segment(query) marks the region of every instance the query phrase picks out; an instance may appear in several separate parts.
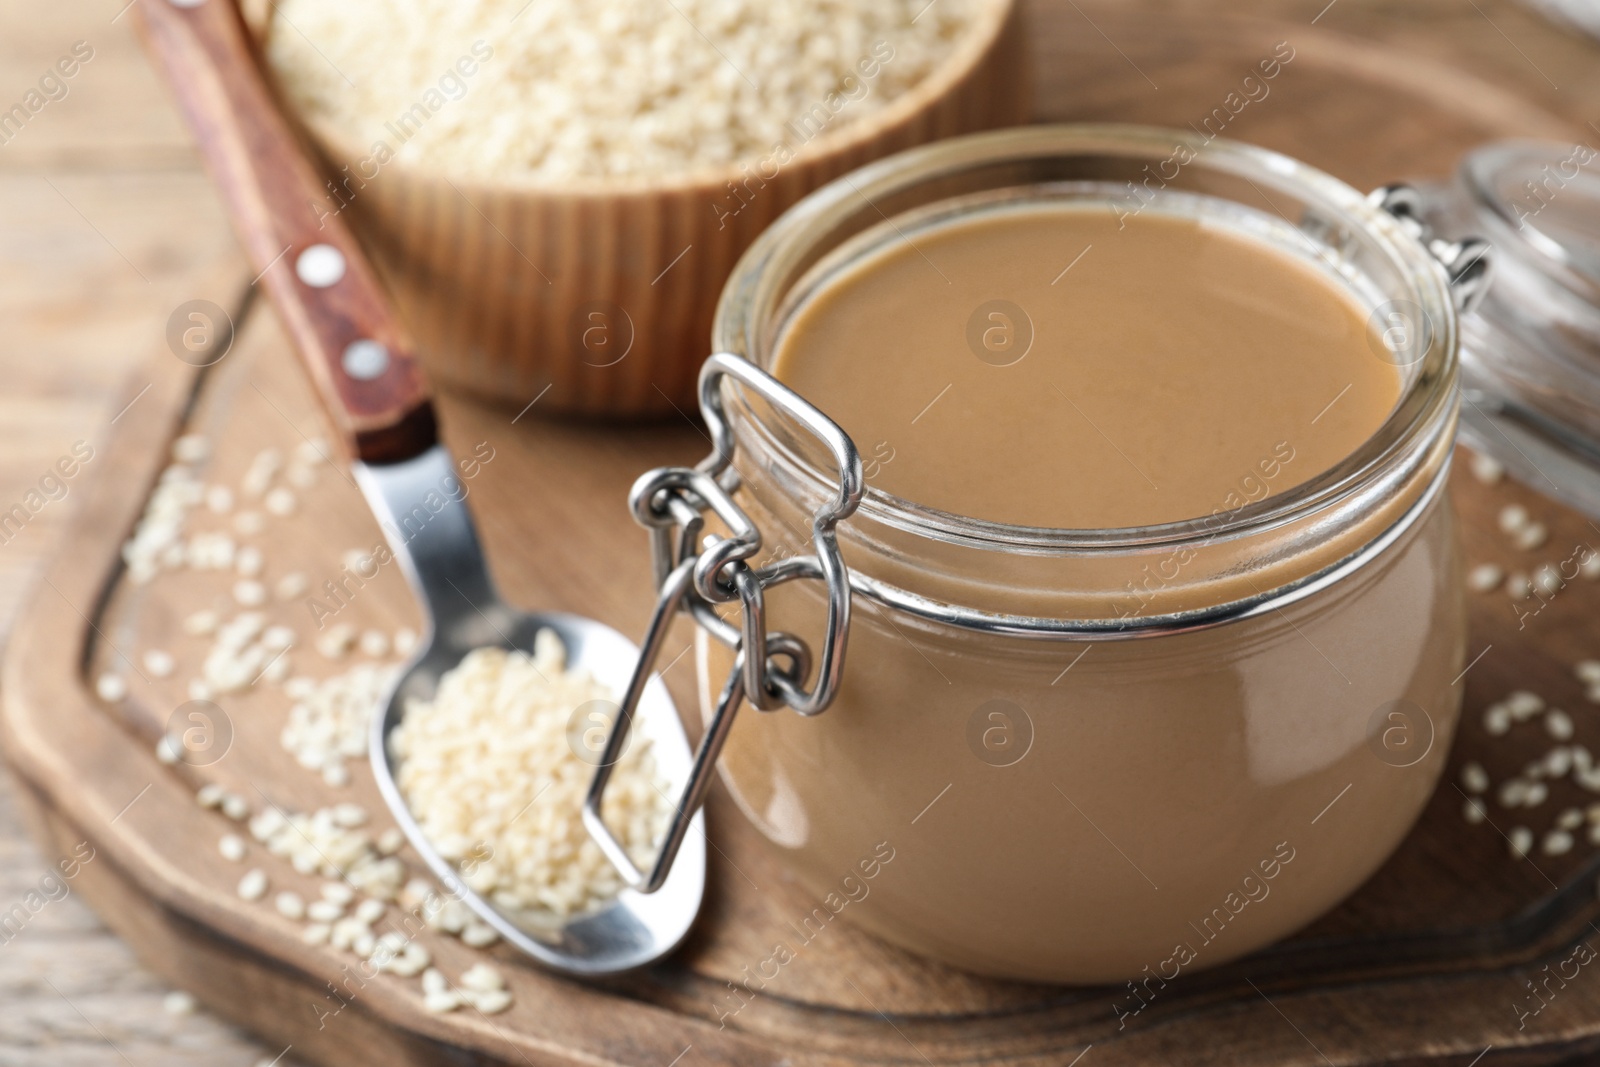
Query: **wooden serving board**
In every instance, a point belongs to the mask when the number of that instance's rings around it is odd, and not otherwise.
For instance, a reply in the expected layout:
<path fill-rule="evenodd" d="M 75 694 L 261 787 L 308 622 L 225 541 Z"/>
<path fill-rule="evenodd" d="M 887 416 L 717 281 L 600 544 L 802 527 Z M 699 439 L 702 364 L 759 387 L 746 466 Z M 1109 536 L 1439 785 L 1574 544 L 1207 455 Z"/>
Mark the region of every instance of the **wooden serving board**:
<path fill-rule="evenodd" d="M 300 941 L 296 925 L 233 891 L 247 865 L 268 870 L 274 889 L 316 887 L 255 845 L 245 866 L 221 858 L 215 842 L 236 825 L 193 802 L 194 789 L 213 780 L 252 802 L 305 811 L 347 799 L 383 812 L 364 765 L 340 788 L 300 769 L 277 742 L 290 702 L 274 684 L 221 700 L 234 736 L 226 756 L 203 767 L 159 764 L 152 747 L 185 694 L 203 647 L 178 624 L 198 607 L 231 608 L 228 580 L 214 572 L 175 571 L 146 586 L 127 582 L 118 555 L 179 433 L 202 433 L 214 443 L 204 480 L 235 486 L 257 451 L 330 434 L 278 326 L 240 278 L 233 348 L 203 371 L 160 352 L 127 392 L 130 405 L 86 467 L 82 507 L 6 650 L 2 738 L 49 858 L 79 857 L 71 883 L 160 975 L 300 1058 L 326 1064 L 606 1064 L 1087 1063 L 1390 1063 L 1551 1062 L 1600 1050 L 1600 980 L 1571 961 L 1600 929 L 1595 847 L 1514 862 L 1500 832 L 1518 820 L 1542 833 L 1561 809 L 1592 797 L 1567 781 L 1536 811 L 1508 813 L 1491 803 L 1489 825 L 1463 821 L 1463 795 L 1447 781 L 1397 855 L 1352 899 L 1295 939 L 1224 968 L 1185 977 L 1121 1027 L 1112 1007 L 1126 991 L 993 983 L 922 961 L 834 924 L 758 995 L 737 1001 L 731 989 L 812 906 L 719 790 L 711 799 L 712 857 L 706 913 L 684 950 L 647 972 L 602 984 L 579 984 L 536 970 L 501 945 L 487 951 L 509 976 L 516 1002 L 505 1015 L 424 1014 L 417 980 L 388 976 L 350 987 L 344 970 L 355 958 Z M 1041 3 L 1031 12 L 1041 119 L 1198 123 L 1282 40 L 1296 51 L 1267 96 L 1240 110 L 1226 133 L 1294 154 L 1363 187 L 1399 178 L 1444 175 L 1469 146 L 1500 136 L 1578 136 L 1557 120 L 1469 76 L 1313 28 Z M 583 611 L 637 634 L 652 600 L 644 536 L 626 515 L 626 487 L 645 467 L 696 460 L 708 446 L 693 418 L 642 427 L 544 421 L 528 396 L 501 408 L 445 397 L 444 433 L 459 456 L 488 445 L 494 456 L 469 487 L 504 592 L 521 604 Z M 1465 717 L 1450 767 L 1477 759 L 1499 782 L 1550 745 L 1535 723 L 1493 739 L 1482 730 L 1480 709 L 1517 687 L 1534 688 L 1578 719 L 1578 740 L 1600 748 L 1600 727 L 1569 667 L 1600 650 L 1600 586 L 1577 580 L 1522 625 L 1504 594 L 1475 594 Z M 1515 485 L 1481 486 L 1458 468 L 1454 479 L 1468 557 L 1526 571 L 1600 539 L 1600 528 Z M 381 536 L 345 473 L 325 464 L 291 516 L 269 518 L 261 536 L 269 580 L 294 569 L 320 582 L 338 575 L 346 550 L 372 548 Z M 399 575 L 380 572 L 339 618 L 392 631 L 418 619 Z M 1525 502 L 1552 530 L 1543 549 L 1518 553 L 1495 528 L 1495 514 L 1507 501 Z M 449 938 L 423 939 L 439 965 L 454 977 L 483 955 Z M 133 692 L 116 707 L 97 701 L 90 681 L 107 668 L 129 677 Z M 167 679 L 140 674 L 139 656 L 152 647 L 174 653 L 179 669 Z M 665 675 L 683 709 L 696 706 L 689 656 Z M 296 672 L 321 677 L 343 669 L 303 645 L 292 651 Z M 274 603 L 266 610 L 310 639 L 311 619 L 299 603 Z M 1524 984 L 1568 974 L 1535 1001 Z"/>

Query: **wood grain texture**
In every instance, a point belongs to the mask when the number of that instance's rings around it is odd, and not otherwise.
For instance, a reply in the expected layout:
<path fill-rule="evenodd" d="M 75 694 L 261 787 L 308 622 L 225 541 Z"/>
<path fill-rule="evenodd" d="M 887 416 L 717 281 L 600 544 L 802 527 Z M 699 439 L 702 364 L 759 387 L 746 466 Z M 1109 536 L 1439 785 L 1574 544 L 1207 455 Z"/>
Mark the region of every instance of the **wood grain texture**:
<path fill-rule="evenodd" d="M 0 333 L 0 491 L 15 501 L 75 438 L 99 444 L 152 397 L 148 392 L 114 425 L 110 422 L 150 379 L 136 362 L 161 340 L 169 311 L 196 296 L 227 304 L 247 277 L 184 133 L 117 14 L 122 3 L 0 4 L 0 87 L 21 92 L 74 40 L 91 40 L 97 52 L 64 101 L 54 102 L 0 151 L 1 306 L 8 328 Z M 158 1011 L 160 988 L 74 898 L 60 902 L 0 954 L 0 1063 L 102 1064 L 145 1063 L 248 1063 L 253 1055 L 276 1056 L 282 1044 L 256 1052 L 229 1029 L 200 1018 L 174 1021 Z M 1401 72 L 1418 58 L 1471 71 L 1580 124 L 1600 107 L 1600 53 L 1580 37 L 1553 29 L 1506 0 L 1387 2 L 1340 0 L 1317 23 L 1349 45 L 1358 37 L 1388 41 L 1383 67 Z M 1086 20 L 1076 26 L 1077 49 L 1042 40 L 1057 85 L 1093 79 L 1095 90 L 1062 114 L 1112 117 L 1148 94 L 1131 112 L 1182 121 L 1185 102 L 1172 86 L 1193 85 L 1207 93 L 1228 80 L 1192 75 L 1171 83 L 1153 63 L 1159 55 L 1186 70 L 1184 36 L 1228 33 L 1232 24 L 1205 1 L 1146 0 L 1161 16 L 1131 40 L 1091 5 L 1081 8 L 1163 86 L 1153 92 Z M 1286 999 L 1266 985 L 1277 1007 L 1337 1063 L 1379 1058 L 1385 1049 L 1374 1027 L 1407 1030 L 1427 1019 L 1449 1035 L 1416 1054 L 1468 1062 L 1477 1055 L 1466 1036 L 1523 992 L 1516 980 L 1496 973 L 1488 984 L 1469 974 L 1437 979 L 1435 996 L 1420 1008 L 1377 984 L 1363 1006 L 1307 992 Z M 1340 148 L 1338 135 L 1286 131 L 1248 115 L 1240 134 L 1279 145 L 1361 183 L 1445 172 L 1454 138 L 1490 134 L 1469 122 L 1401 113 L 1327 75 L 1316 82 L 1323 92 L 1356 99 L 1378 122 L 1373 155 Z M 1148 1062 L 1322 1062 L 1281 1017 L 1246 992 L 1228 1004 L 1248 1022 L 1209 1027 L 1140 1046 Z M 44 510 L 0 555 L 0 623 L 7 626 L 44 553 L 55 550 L 84 495 L 76 485 L 67 499 Z M 673 443 L 598 433 L 532 437 L 549 458 L 538 470 L 570 489 L 572 460 L 614 447 L 629 455 L 609 460 L 630 472 L 666 458 Z M 9 902 L 44 873 L 7 808 L 0 806 L 0 844 Z M 1506 865 L 1495 839 L 1471 839 L 1455 863 L 1496 885 L 1490 905 L 1505 898 L 1507 879 L 1539 880 L 1532 870 Z M 495 558 L 527 551 L 516 509 L 487 519 Z M 134 917 L 137 892 L 96 901 L 145 944 L 165 927 Z M 798 1036 L 837 1025 L 840 1046 L 874 1019 L 822 1011 L 803 1016 Z M 1512 1035 L 1481 1062 L 1546 1062 L 1533 1035 Z M 1326 5 L 1269 0 L 1237 9 L 1305 24 Z M 627 629 L 641 622 L 618 605 L 638 593 L 639 574 L 622 574 L 601 610 Z M 1564 674 L 1525 654 L 1505 671 L 1510 677 L 1564 679 L 1550 695 L 1577 701 Z M 196 970 L 156 949 L 164 974 L 184 983 L 236 981 L 216 969 Z M 1586 1025 L 1594 1006 L 1577 998 L 1542 1015 L 1557 1031 Z M 935 1062 L 948 1059 L 939 1030 L 895 1018 Z M 1467 743 L 1493 754 L 1496 775 L 1520 766 L 1524 753 L 1489 747 L 1469 721 Z M 592 560 L 586 547 L 555 543 L 548 550 L 552 567 L 576 567 Z M 1357 925 L 1383 913 L 1365 893 L 1340 912 Z M 566 530 L 587 514 L 556 498 L 547 522 Z M 701 987 L 683 983 L 673 1002 L 704 1012 Z M 1024 1034 L 1038 1025 L 1005 1020 L 979 1023 L 981 1031 Z M 676 441 L 682 458 L 695 458 L 705 443 L 687 428 Z M 1500 694 L 1472 670 L 1469 705 Z M 1504 994 L 1487 1006 L 1464 995 L 1475 982 Z M 1492 535 L 1468 544 L 1472 559 L 1503 549 Z M 1053 1060 L 1065 1064 L 1081 1049 L 1062 1033 Z M 1349 130 L 1328 108 L 1312 111 L 1322 129 Z M 897 979 L 888 984 L 908 994 L 933 988 L 923 980 Z M 541 590 L 526 576 L 512 590 L 527 603 Z M 796 984 L 810 998 L 823 977 L 800 972 Z M 882 1058 L 923 1062 L 904 1042 Z M 1585 650 L 1575 628 L 1557 659 Z M 1539 625 L 1559 637 L 1565 622 L 1541 612 Z M 1446 837 L 1430 851 L 1449 860 L 1458 841 Z M 717 827 L 733 825 L 738 815 L 713 807 Z M 1458 817 L 1445 797 L 1428 818 Z M 729 915 L 729 902 L 715 898 L 713 918 Z M 254 417 L 280 418 L 259 401 Z M 1165 114 L 1150 101 L 1172 93 Z M 119 388 L 129 370 L 140 375 L 126 391 Z M 1107 1051 L 1101 1044 L 1083 1061 L 1086 1067 Z M 952 974 L 945 991 L 968 988 Z M 1091 56 L 1078 75 L 1070 64 Z M 1005 1004 L 1002 989 L 986 1003 Z M 876 1001 L 883 988 L 862 987 Z"/>
<path fill-rule="evenodd" d="M 237 5 L 229 0 L 180 7 L 166 0 L 139 0 L 134 9 L 155 63 L 166 75 L 256 272 L 356 457 L 375 464 L 410 459 L 435 444 L 437 432 L 428 393 L 409 335 L 395 313 L 388 294 L 344 220 L 318 211 L 323 184 L 277 105 L 258 67 L 250 36 Z M 334 250 L 341 262 L 335 277 L 314 285 L 299 276 L 298 258 L 313 248 Z M 359 343 L 381 345 L 385 361 L 370 373 L 352 374 L 344 363 L 348 347 Z"/>

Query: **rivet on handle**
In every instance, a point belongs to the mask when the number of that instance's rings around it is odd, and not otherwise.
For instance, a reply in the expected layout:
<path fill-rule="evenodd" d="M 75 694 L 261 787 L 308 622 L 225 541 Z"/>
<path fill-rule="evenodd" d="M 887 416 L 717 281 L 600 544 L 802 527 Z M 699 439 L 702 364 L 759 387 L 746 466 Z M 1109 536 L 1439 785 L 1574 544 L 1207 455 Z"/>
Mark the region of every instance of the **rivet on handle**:
<path fill-rule="evenodd" d="M 353 342 L 345 348 L 341 358 L 341 365 L 346 374 L 355 379 L 365 381 L 373 380 L 383 375 L 390 363 L 390 355 L 386 346 L 379 342 L 368 339 L 362 339 Z"/>
<path fill-rule="evenodd" d="M 346 261 L 344 255 L 334 246 L 319 243 L 309 246 L 300 253 L 296 261 L 296 274 L 303 283 L 314 288 L 328 288 L 342 279 L 346 271 Z"/>

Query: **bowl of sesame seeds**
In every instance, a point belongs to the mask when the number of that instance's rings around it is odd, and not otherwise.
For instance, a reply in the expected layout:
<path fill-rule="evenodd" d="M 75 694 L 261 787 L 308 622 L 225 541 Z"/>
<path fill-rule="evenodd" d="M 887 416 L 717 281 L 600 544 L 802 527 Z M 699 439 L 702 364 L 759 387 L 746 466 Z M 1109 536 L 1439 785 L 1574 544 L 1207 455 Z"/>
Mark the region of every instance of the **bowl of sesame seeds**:
<path fill-rule="evenodd" d="M 285 0 L 256 22 L 266 67 L 326 161 L 326 196 L 311 207 L 320 218 L 347 214 L 398 297 L 435 380 L 521 408 L 537 398 L 542 410 L 617 416 L 669 413 L 692 397 L 720 287 L 741 253 L 765 226 L 811 190 L 873 159 L 938 138 L 1026 121 L 1029 89 L 1018 11 L 1012 0 L 681 0 L 666 7 L 638 0 L 604 0 L 579 7 L 557 0 L 414 0 L 397 6 Z"/>

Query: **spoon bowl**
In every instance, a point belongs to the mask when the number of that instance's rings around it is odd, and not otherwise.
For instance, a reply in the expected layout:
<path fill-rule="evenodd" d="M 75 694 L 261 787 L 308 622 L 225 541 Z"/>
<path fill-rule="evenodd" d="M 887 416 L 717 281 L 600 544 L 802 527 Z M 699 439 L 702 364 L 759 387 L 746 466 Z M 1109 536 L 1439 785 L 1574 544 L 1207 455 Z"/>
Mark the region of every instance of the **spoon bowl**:
<path fill-rule="evenodd" d="M 439 853 L 413 817 L 396 780 L 388 740 L 410 700 L 432 700 L 444 675 L 477 648 L 492 647 L 532 653 L 538 632 L 551 630 L 565 647 L 569 669 L 585 671 L 618 696 L 625 691 L 640 653 L 635 644 L 611 627 L 574 613 L 525 613 L 503 602 L 493 587 L 451 457 L 440 445 L 410 461 L 380 465 L 356 464 L 357 479 L 381 524 L 398 563 L 427 609 L 432 624 L 422 650 L 403 669 L 373 722 L 369 755 L 379 790 L 416 854 L 428 865 L 448 896 L 456 897 L 514 946 L 554 970 L 578 976 L 603 976 L 642 967 L 673 951 L 687 935 L 699 911 L 704 889 L 706 860 L 703 812 L 697 814 L 667 881 L 652 894 L 626 889 L 599 909 L 563 920 L 551 915 L 514 913 L 500 908 L 467 885 L 455 864 Z M 634 742 L 649 741 L 658 769 L 671 785 L 667 796 L 679 795 L 691 772 L 691 752 L 673 701 L 658 675 L 646 682 L 633 722 Z M 417 504 L 425 499 L 438 504 L 438 510 Z"/>

